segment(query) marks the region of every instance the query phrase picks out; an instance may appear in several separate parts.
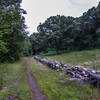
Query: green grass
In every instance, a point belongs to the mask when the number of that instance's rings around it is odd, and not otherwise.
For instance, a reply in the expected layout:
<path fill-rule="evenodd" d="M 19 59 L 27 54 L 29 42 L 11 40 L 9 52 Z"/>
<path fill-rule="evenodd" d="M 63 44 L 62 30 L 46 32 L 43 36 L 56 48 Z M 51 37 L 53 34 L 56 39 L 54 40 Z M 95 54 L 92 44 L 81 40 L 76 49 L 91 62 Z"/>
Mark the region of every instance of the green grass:
<path fill-rule="evenodd" d="M 16 98 L 14 99 L 17 100 L 31 100 L 32 98 L 31 92 L 27 81 L 27 76 L 25 68 L 25 66 L 26 65 L 22 64 L 23 58 L 22 60 L 12 64 L 8 63 L 2 64 L 0 64 L 0 78 L 2 81 L 0 85 L 1 85 L 2 89 L 0 91 L 0 100 L 8 100 L 8 96 L 10 95 Z M 17 80 L 19 81 L 16 81 Z"/>
<path fill-rule="evenodd" d="M 46 98 L 48 98 L 48 100 L 100 100 L 100 90 L 91 86 L 87 84 L 80 84 L 74 81 L 73 82 L 68 80 L 68 76 L 67 76 L 65 71 L 55 71 L 49 68 L 48 67 L 48 66 L 42 64 L 31 58 L 29 61 L 29 63 L 31 70 L 33 74 L 37 80 L 38 86 L 40 87 L 41 91 Z M 27 80 L 27 76 L 25 66 L 23 60 L 23 59 L 15 63 L 11 64 L 10 63 L 0 64 L 0 100 L 8 100 L 8 96 L 11 95 L 15 97 L 17 98 L 14 100 L 32 100 L 32 96 L 31 91 L 28 84 Z M 95 49 L 93 50 L 78 51 L 70 52 L 63 52 L 58 55 L 57 56 L 55 52 L 50 52 L 44 55 L 43 54 L 39 56 L 41 56 L 50 59 L 52 59 L 64 62 L 64 63 L 70 65 L 68 66 L 77 65 L 82 65 L 86 67 L 91 68 L 98 70 L 100 70 L 100 51 L 99 49 Z M 16 80 L 18 77 L 18 82 L 16 86 L 15 84 Z"/>
<path fill-rule="evenodd" d="M 60 61 L 70 66 L 76 65 L 80 65 L 91 68 L 98 70 L 100 69 L 100 50 L 99 49 L 95 49 L 93 50 L 88 50 L 80 51 L 66 52 L 62 53 L 58 55 L 54 55 L 56 54 L 53 52 L 51 54 L 51 52 L 47 54 L 43 55 L 40 56 L 50 59 L 52 59 Z"/>
<path fill-rule="evenodd" d="M 100 100 L 100 91 L 98 89 L 86 84 L 80 84 L 74 81 L 74 82 L 68 80 L 68 76 L 67 76 L 65 71 L 55 71 L 49 68 L 48 67 L 48 66 L 42 64 L 33 59 L 31 59 L 29 63 L 31 70 L 34 76 L 36 77 L 38 85 L 39 85 L 41 90 L 43 93 L 48 99 L 49 100 Z M 93 61 L 95 60 L 95 56 L 96 57 L 96 61 L 99 60 L 99 50 L 90 50 L 92 51 L 86 50 L 88 51 L 77 51 L 68 53 L 63 53 L 59 55 L 54 55 L 52 54 L 47 56 L 47 53 L 44 57 L 42 54 L 43 57 L 51 59 L 57 59 L 55 60 L 61 61 L 69 65 L 83 65 L 84 62 Z M 87 67 L 91 67 L 93 66 L 87 65 Z"/>

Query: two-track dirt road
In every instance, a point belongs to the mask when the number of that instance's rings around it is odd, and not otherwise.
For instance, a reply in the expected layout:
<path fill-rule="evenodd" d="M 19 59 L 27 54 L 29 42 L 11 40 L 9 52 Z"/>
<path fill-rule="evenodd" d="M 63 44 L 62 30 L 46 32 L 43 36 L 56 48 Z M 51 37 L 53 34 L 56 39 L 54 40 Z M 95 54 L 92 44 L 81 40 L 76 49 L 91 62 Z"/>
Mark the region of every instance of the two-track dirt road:
<path fill-rule="evenodd" d="M 32 91 L 33 97 L 34 99 L 32 100 L 46 100 L 43 96 L 41 92 L 40 91 L 39 87 L 37 85 L 36 79 L 35 78 L 32 74 L 28 63 L 28 59 L 24 59 L 25 64 L 27 72 L 28 79 L 29 85 Z"/>

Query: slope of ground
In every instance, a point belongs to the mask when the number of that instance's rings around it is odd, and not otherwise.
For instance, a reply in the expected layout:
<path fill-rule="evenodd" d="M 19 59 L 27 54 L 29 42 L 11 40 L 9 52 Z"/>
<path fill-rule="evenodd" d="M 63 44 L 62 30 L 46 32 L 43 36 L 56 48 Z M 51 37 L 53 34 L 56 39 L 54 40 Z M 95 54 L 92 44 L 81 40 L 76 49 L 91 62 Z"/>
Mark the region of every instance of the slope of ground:
<path fill-rule="evenodd" d="M 36 78 L 39 86 L 40 86 L 41 90 L 43 93 L 48 99 L 49 100 L 100 100 L 100 96 L 99 92 L 100 92 L 98 89 L 86 84 L 80 84 L 76 82 L 68 81 L 67 79 L 68 77 L 64 71 L 59 71 L 59 72 L 52 70 L 45 65 L 42 64 L 38 62 L 32 58 L 29 62 L 30 62 L 29 64 L 32 72 Z M 96 69 L 100 69 L 99 64 L 99 56 L 100 51 L 96 49 L 96 50 L 79 51 L 67 53 L 64 53 L 59 55 L 55 55 L 43 56 L 46 58 L 55 59 L 59 61 L 61 61 L 69 65 L 83 65 L 87 67 L 95 68 Z"/>

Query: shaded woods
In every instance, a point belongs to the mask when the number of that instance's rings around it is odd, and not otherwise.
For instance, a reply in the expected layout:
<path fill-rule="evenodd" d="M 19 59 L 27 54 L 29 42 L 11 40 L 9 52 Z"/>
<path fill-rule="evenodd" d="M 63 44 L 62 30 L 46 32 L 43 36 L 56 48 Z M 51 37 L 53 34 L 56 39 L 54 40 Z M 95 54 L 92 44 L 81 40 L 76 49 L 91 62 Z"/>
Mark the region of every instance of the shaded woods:
<path fill-rule="evenodd" d="M 25 19 L 23 16 L 23 14 L 26 14 L 26 11 L 25 10 L 21 8 L 20 3 L 21 5 L 22 0 L 0 0 L 0 62 L 3 62 L 8 61 L 13 62 L 19 59 L 23 52 L 25 47 L 25 41 L 29 41 L 27 39 L 27 32 L 24 30 L 27 28 L 25 24 L 24 25 Z"/>

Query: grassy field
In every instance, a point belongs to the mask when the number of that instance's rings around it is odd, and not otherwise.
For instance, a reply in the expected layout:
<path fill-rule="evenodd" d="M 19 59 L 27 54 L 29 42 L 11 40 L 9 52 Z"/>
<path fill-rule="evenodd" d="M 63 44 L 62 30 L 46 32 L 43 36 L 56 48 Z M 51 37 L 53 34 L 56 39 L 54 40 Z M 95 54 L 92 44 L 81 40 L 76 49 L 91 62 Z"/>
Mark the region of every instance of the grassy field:
<path fill-rule="evenodd" d="M 8 100 L 8 97 L 11 96 L 15 99 L 13 100 L 31 100 L 32 97 L 30 89 L 27 81 L 27 77 L 26 70 L 24 64 L 23 59 L 15 63 L 11 64 L 10 63 L 0 64 L 0 88 L 1 86 L 0 93 L 0 100 Z"/>
<path fill-rule="evenodd" d="M 40 55 L 43 57 L 50 59 L 52 59 L 60 61 L 70 66 L 76 65 L 80 65 L 94 69 L 99 70 L 100 68 L 100 50 L 99 49 L 95 49 L 93 50 L 87 50 L 81 51 L 67 52 L 62 53 L 58 55 L 55 54 L 55 52 L 50 52 L 44 55 Z"/>
<path fill-rule="evenodd" d="M 68 80 L 68 76 L 67 76 L 65 71 L 59 71 L 59 72 L 52 70 L 45 65 L 42 64 L 36 61 L 32 58 L 29 63 L 32 72 L 36 78 L 39 86 L 40 86 L 41 90 L 43 93 L 48 99 L 49 100 L 100 100 L 100 91 L 98 89 L 86 84 L 80 84 L 74 81 L 74 82 Z M 69 65 L 69 66 L 76 65 L 84 65 L 86 67 L 96 69 L 100 69 L 100 59 L 99 61 L 100 55 L 100 51 L 97 49 L 93 50 L 79 51 L 72 52 L 68 52 L 62 53 L 58 55 L 55 55 L 55 53 L 49 53 L 41 56 L 50 59 L 54 59 L 60 61 L 61 61 Z"/>
<path fill-rule="evenodd" d="M 46 100 L 100 100 L 100 90 L 99 90 L 96 88 L 87 84 L 80 84 L 74 81 L 73 82 L 68 80 L 68 76 L 67 76 L 65 71 L 56 71 L 49 68 L 49 67 L 38 62 L 32 58 L 29 59 L 29 64 L 32 72 L 35 77 L 37 80 L 37 82 L 41 90 L 41 91 L 46 98 L 49 98 Z M 21 60 L 15 63 L 11 64 L 10 63 L 0 64 L 0 100 L 8 100 L 9 95 L 10 96 L 14 97 L 14 100 L 32 100 L 32 96 L 31 91 L 29 87 L 29 85 L 27 81 L 27 76 L 25 66 L 23 61 L 25 61 L 22 58 Z M 65 52 L 61 53 L 58 55 L 55 54 L 55 52 L 48 52 L 50 53 L 39 55 L 45 58 L 52 59 L 64 62 L 64 63 L 70 65 L 68 66 L 77 65 L 82 65 L 82 66 L 98 70 L 100 70 L 100 50 L 96 49 L 94 50 L 77 51 L 71 52 Z"/>

